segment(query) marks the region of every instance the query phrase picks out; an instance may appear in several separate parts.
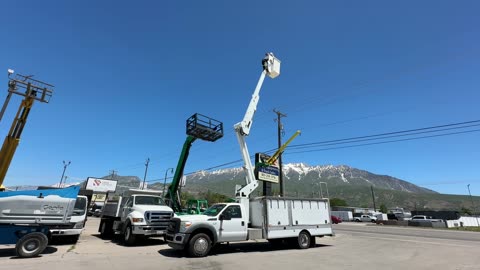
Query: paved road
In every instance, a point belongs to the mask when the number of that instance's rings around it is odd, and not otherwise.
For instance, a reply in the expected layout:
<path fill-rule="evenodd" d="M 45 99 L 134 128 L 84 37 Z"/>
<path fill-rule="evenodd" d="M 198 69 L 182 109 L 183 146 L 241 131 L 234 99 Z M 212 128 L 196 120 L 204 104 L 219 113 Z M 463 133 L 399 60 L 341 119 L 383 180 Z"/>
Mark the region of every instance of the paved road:
<path fill-rule="evenodd" d="M 429 240 L 433 239 L 442 240 L 452 240 L 469 241 L 480 242 L 480 233 L 476 232 L 462 231 L 456 231 L 440 229 L 406 227 L 388 226 L 384 226 L 372 224 L 360 223 L 343 223 L 334 226 L 337 233 L 348 233 L 357 236 L 366 236 L 370 235 L 395 237 L 399 236 L 406 237 L 415 237 L 415 239 L 422 239 Z"/>
<path fill-rule="evenodd" d="M 417 270 L 462 269 L 467 270 L 480 269 L 480 256 L 479 258 L 480 242 L 475 241 L 477 234 L 471 234 L 470 240 L 465 240 L 464 233 L 450 232 L 444 237 L 424 237 L 418 236 L 422 231 L 426 236 L 435 233 L 428 230 L 417 231 L 419 229 L 388 228 L 341 224 L 336 227 L 337 237 L 317 238 L 317 247 L 306 250 L 286 249 L 288 248 L 274 249 L 265 241 L 254 243 L 238 243 L 218 248 L 213 255 L 205 258 L 186 258 L 171 249 L 160 240 L 154 239 L 135 247 L 125 247 L 115 242 L 102 240 L 95 235 L 98 224 L 98 219 L 90 219 L 86 230 L 77 245 L 61 245 L 51 247 L 42 257 L 30 259 L 14 259 L 12 251 L 0 245 L 0 270 L 23 270 L 62 269 L 71 270 L 102 269 L 123 270 L 140 269 L 184 270 L 188 269 L 217 270 L 274 269 L 278 270 L 327 269 L 331 270 L 342 269 L 413 269 Z M 455 241 L 445 237 L 455 237 Z"/>

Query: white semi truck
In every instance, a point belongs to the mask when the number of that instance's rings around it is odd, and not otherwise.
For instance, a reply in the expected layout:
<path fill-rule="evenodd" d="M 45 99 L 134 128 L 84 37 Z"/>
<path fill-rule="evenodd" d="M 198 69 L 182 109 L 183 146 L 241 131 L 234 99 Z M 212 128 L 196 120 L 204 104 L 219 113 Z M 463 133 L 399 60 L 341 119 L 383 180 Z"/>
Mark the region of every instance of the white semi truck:
<path fill-rule="evenodd" d="M 249 135 L 259 98 L 259 93 L 266 75 L 274 79 L 280 72 L 280 61 L 269 52 L 262 62 L 263 68 L 262 72 L 243 120 L 234 126 L 243 159 L 246 176 L 246 186 L 237 186 L 235 193 L 236 197 L 236 203 L 223 203 L 213 205 L 201 215 L 186 215 L 172 218 L 166 234 L 166 239 L 170 247 L 179 250 L 185 250 L 191 257 L 202 257 L 208 255 L 212 246 L 219 243 L 262 239 L 266 239 L 272 243 L 285 242 L 293 244 L 299 248 L 305 249 L 315 244 L 315 237 L 330 236 L 334 235 L 330 218 L 330 209 L 328 199 L 307 199 L 272 197 L 249 198 L 259 184 L 255 176 L 245 139 Z"/>
<path fill-rule="evenodd" d="M 154 191 L 138 190 L 133 189 L 125 191 L 120 197 L 113 199 L 108 199 L 103 208 L 101 218 L 99 229 L 102 238 L 111 237 L 114 233 L 123 235 L 122 240 L 127 245 L 134 245 L 139 238 L 155 236 L 164 236 L 170 220 L 174 214 L 173 210 L 165 204 L 159 192 Z"/>

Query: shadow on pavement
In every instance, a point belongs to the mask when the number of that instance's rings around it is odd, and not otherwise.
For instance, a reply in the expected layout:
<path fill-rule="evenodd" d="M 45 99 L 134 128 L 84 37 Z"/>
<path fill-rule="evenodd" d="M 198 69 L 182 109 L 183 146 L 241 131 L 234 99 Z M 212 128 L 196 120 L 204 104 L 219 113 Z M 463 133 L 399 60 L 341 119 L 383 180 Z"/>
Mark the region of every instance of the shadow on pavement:
<path fill-rule="evenodd" d="M 71 236 L 55 236 L 54 238 L 53 236 L 49 242 L 49 245 L 61 246 L 64 245 L 73 245 L 77 243 L 78 240 L 79 239 Z"/>
<path fill-rule="evenodd" d="M 139 239 L 135 245 L 133 246 L 140 246 L 138 247 L 145 246 L 163 245 L 167 243 L 163 239 L 157 238 L 142 238 L 144 239 Z M 121 235 L 116 235 L 107 239 L 105 237 L 105 239 L 100 236 L 100 234 L 92 234 L 91 236 L 98 238 L 104 241 L 114 243 L 118 245 L 124 246 L 121 239 Z"/>
<path fill-rule="evenodd" d="M 6 257 L 10 257 L 10 259 L 35 259 L 35 257 L 34 258 L 21 258 L 17 256 L 16 255 L 15 249 L 12 245 L 12 248 L 6 249 L 0 249 L 0 258 Z M 36 257 L 37 258 L 42 257 L 40 256 L 44 255 L 52 254 L 58 251 L 58 249 L 54 247 L 48 246 L 47 247 L 44 251 L 43 251 L 39 257 Z"/>
<path fill-rule="evenodd" d="M 296 250 L 296 248 L 289 247 L 286 245 L 273 245 L 266 242 L 260 243 L 241 243 L 221 244 L 214 247 L 211 251 L 209 256 L 213 256 L 217 255 L 242 252 L 244 253 L 257 252 L 272 252 L 284 250 Z M 186 257 L 186 253 L 178 250 L 170 249 L 166 249 L 162 250 L 159 250 L 158 253 L 166 257 L 170 257 L 181 258 Z M 331 247 L 330 245 L 316 244 L 316 246 L 311 248 Z"/>

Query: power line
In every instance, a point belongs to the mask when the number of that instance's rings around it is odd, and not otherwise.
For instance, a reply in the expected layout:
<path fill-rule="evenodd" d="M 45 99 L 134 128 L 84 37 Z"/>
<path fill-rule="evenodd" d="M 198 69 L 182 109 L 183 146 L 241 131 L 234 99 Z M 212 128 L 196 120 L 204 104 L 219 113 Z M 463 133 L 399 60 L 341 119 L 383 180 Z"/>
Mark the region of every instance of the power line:
<path fill-rule="evenodd" d="M 441 129 L 424 131 L 405 134 L 394 135 L 363 139 L 355 140 L 343 141 L 331 143 L 312 143 L 308 145 L 294 146 L 290 147 L 293 148 L 298 149 L 309 148 L 317 146 L 328 146 L 335 145 L 348 144 L 358 142 L 369 141 L 378 140 L 401 137 L 416 135 L 420 134 L 433 133 L 442 131 L 453 130 L 462 129 L 470 127 L 480 126 L 480 124 L 473 124 L 475 125 L 470 125 L 458 127 L 454 127 Z"/>
<path fill-rule="evenodd" d="M 366 141 L 379 140 L 383 140 L 383 139 L 417 135 L 421 134 L 461 129 L 471 127 L 480 126 L 480 120 L 475 120 L 471 121 L 468 121 L 428 127 L 391 132 L 347 138 L 332 140 L 308 143 L 289 146 L 290 149 L 305 149 L 326 146 L 331 146 Z M 464 131 L 454 132 L 432 135 L 401 139 L 351 145 L 307 150 L 284 153 L 287 155 L 304 153 L 322 151 L 341 149 L 374 145 L 385 144 L 390 143 L 423 139 L 447 136 L 478 132 L 480 131 L 480 129 L 478 129 Z M 213 166 L 203 169 L 203 171 L 209 171 L 240 163 L 244 160 L 238 159 L 233 161 L 228 162 Z M 267 154 L 275 152 L 278 149 L 276 148 L 262 152 Z M 197 170 L 194 172 L 185 173 L 184 175 L 190 175 L 196 173 L 201 170 Z M 154 179 L 145 182 L 153 182 L 162 180 L 164 179 Z M 250 158 L 255 157 L 252 154 Z"/>
<path fill-rule="evenodd" d="M 462 131 L 432 135 L 401 139 L 378 142 L 374 142 L 370 143 L 360 144 L 345 146 L 335 147 L 316 149 L 301 151 L 291 152 L 285 153 L 286 155 L 303 153 L 310 152 L 323 151 L 339 149 L 358 147 L 365 146 L 398 142 L 438 137 L 456 135 L 460 134 L 471 133 L 480 131 L 480 129 L 476 129 L 474 130 Z M 441 127 L 445 127 L 459 125 L 469 123 L 475 123 L 480 122 L 480 120 L 476 120 L 474 121 L 470 121 L 437 126 L 433 127 L 421 128 L 402 131 L 392 132 L 365 136 L 353 137 L 353 139 L 358 138 L 363 138 L 377 136 L 381 136 L 387 134 L 400 134 L 403 132 L 409 132 L 417 130 L 423 130 Z M 238 159 L 230 162 L 223 163 L 218 165 L 212 166 L 202 170 L 209 171 L 242 162 L 242 159 Z M 277 148 L 262 152 L 265 153 L 271 153 L 277 150 Z M 325 141 L 328 142 L 332 142 L 334 141 L 339 142 L 348 139 L 341 139 L 339 140 Z M 198 172 L 198 169 L 197 171 L 185 174 L 185 175 L 189 175 Z M 308 145 L 308 144 L 301 144 L 301 146 Z M 463 127 L 458 127 L 454 129 L 461 128 L 465 128 Z M 310 147 L 314 147 L 318 145 L 314 145 Z M 251 154 L 251 158 L 255 157 Z M 470 125 L 473 126 L 478 126 L 476 125 Z M 443 131 L 441 130 L 437 130 L 437 131 Z M 448 130 L 450 129 L 443 129 Z M 309 143 L 314 144 L 316 143 Z"/>
<path fill-rule="evenodd" d="M 480 131 L 480 129 L 475 129 L 477 130 L 472 130 L 459 132 L 455 132 L 443 134 L 434 135 L 417 137 L 404 139 L 394 140 L 379 142 L 370 143 L 354 145 L 337 147 L 326 148 L 309 150 L 285 153 L 286 155 L 303 153 L 312 152 L 323 151 L 340 149 L 357 147 L 382 144 L 397 142 L 406 141 L 429 138 L 447 136 L 461 134 L 469 133 L 478 132 Z"/>
<path fill-rule="evenodd" d="M 422 128 L 413 129 L 401 131 L 390 132 L 371 135 L 360 136 L 348 138 L 332 140 L 316 142 L 302 144 L 292 145 L 287 148 L 295 148 L 304 146 L 319 145 L 333 143 L 348 141 L 360 139 L 378 137 L 390 135 L 408 133 L 425 130 L 437 129 L 447 127 L 463 125 L 474 123 L 479 123 L 480 121 L 480 120 L 472 120 L 474 121 L 470 121 L 448 124 L 435 126 Z M 460 127 L 458 128 L 462 128 L 464 127 Z M 476 125 L 471 125 L 474 126 Z"/>

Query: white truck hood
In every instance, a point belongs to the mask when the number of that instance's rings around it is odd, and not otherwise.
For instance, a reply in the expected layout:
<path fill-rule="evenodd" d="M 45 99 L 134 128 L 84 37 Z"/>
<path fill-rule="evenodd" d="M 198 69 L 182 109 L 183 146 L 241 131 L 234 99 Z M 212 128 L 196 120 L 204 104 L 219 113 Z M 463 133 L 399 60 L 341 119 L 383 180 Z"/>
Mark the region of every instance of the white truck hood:
<path fill-rule="evenodd" d="M 181 216 L 176 216 L 182 220 L 180 221 L 193 221 L 191 222 L 200 221 L 207 221 L 207 220 L 212 218 L 216 218 L 215 216 L 199 215 L 179 215 Z"/>
<path fill-rule="evenodd" d="M 142 212 L 151 211 L 160 211 L 173 212 L 173 211 L 170 207 L 166 206 L 154 205 L 136 205 L 134 206 L 135 210 Z"/>

